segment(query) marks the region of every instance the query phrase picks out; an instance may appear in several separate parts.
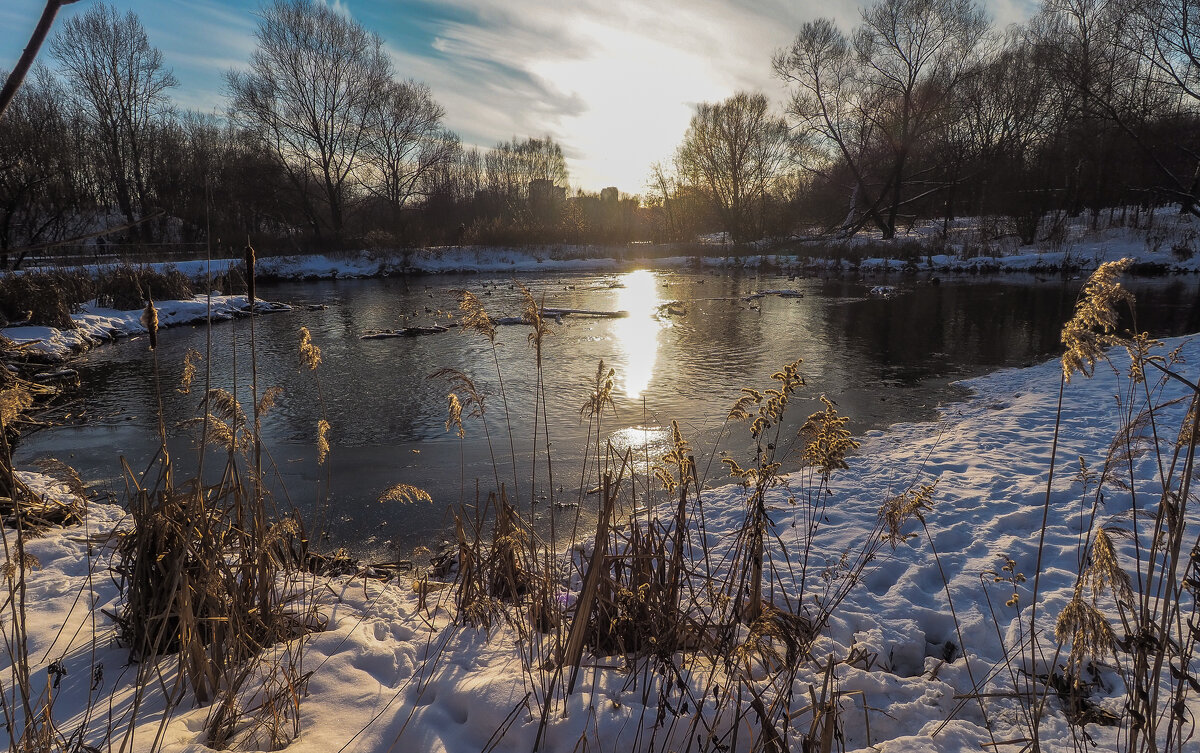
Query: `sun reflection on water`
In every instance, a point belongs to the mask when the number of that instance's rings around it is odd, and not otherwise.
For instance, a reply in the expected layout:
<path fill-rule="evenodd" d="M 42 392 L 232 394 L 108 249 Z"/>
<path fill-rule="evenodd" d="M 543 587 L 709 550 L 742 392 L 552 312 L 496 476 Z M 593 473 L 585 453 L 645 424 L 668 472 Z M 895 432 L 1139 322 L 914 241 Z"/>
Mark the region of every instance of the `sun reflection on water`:
<path fill-rule="evenodd" d="M 625 286 L 619 292 L 617 304 L 618 308 L 628 312 L 628 317 L 615 321 L 613 331 L 625 359 L 625 369 L 617 369 L 627 398 L 636 399 L 642 396 L 649 386 L 657 359 L 658 335 L 663 326 L 656 316 L 660 303 L 657 286 L 657 276 L 649 270 L 638 270 L 621 275 L 620 280 Z"/>

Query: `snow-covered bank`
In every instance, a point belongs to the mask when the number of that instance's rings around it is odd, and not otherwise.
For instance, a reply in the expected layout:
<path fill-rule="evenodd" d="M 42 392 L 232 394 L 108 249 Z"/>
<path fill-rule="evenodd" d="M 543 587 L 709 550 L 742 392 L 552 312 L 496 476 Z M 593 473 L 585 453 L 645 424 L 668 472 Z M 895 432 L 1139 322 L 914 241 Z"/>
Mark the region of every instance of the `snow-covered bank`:
<path fill-rule="evenodd" d="M 143 310 L 122 311 L 99 306 L 93 301 L 71 315 L 77 329 L 66 330 L 45 326 L 19 326 L 0 329 L 0 334 L 36 354 L 45 361 L 56 362 L 65 360 L 73 354 L 87 350 L 104 341 L 148 333 L 142 320 Z M 209 317 L 209 297 L 201 295 L 188 300 L 167 300 L 155 302 L 160 328 L 203 322 Z M 249 304 L 246 296 L 213 295 L 211 299 L 211 316 L 214 321 L 222 321 L 249 314 Z M 255 308 L 261 314 L 291 309 L 286 304 L 256 301 Z"/>
<path fill-rule="evenodd" d="M 899 425 L 869 435 L 847 470 L 835 474 L 830 507 L 818 539 L 821 562 L 837 578 L 840 558 L 871 530 L 884 499 L 917 484 L 938 483 L 933 510 L 925 516 L 940 562 L 922 536 L 884 552 L 835 614 L 814 655 L 846 659 L 855 650 L 862 659 L 836 667 L 846 751 L 964 751 L 1023 736 L 1022 720 L 1015 699 L 995 695 L 984 702 L 995 738 L 988 734 L 978 703 L 955 696 L 1012 692 L 1012 682 L 1002 662 L 1028 612 L 1059 386 L 1059 363 L 1053 361 L 1029 368 L 1005 370 L 969 381 L 974 397 L 946 408 L 940 423 Z M 539 723 L 525 702 L 534 687 L 521 659 L 529 643 L 502 621 L 488 633 L 450 625 L 446 610 L 421 611 L 419 595 L 405 583 L 386 585 L 354 578 L 331 578 L 317 590 L 328 629 L 309 637 L 303 666 L 312 672 L 301 708 L 302 734 L 287 750 L 309 753 L 336 751 L 531 751 Z M 106 666 L 96 708 L 115 708 L 118 719 L 131 707 L 133 673 L 102 610 L 117 612 L 118 596 L 107 571 L 111 550 L 93 537 L 121 523 L 119 509 L 96 505 L 89 514 L 88 529 L 53 532 L 26 544 L 42 568 L 29 574 L 30 655 L 37 687 L 44 687 L 49 662 L 61 658 L 67 672 L 56 694 L 54 716 L 69 733 L 89 719 L 85 740 L 97 740 L 108 722 L 105 712 L 86 717 L 96 661 Z M 1119 377 L 1103 366 L 1092 381 L 1077 376 L 1066 388 L 1041 587 L 1039 627 L 1046 632 L 1075 585 L 1082 493 L 1070 480 L 1081 456 L 1097 469 L 1120 426 Z M 582 677 L 567 704 L 550 717 L 542 750 L 649 750 L 658 697 L 642 695 L 643 674 L 623 671 L 619 656 L 585 661 Z M 705 493 L 706 532 L 718 560 L 742 523 L 745 490 L 728 484 Z M 165 750 L 200 750 L 208 708 L 187 700 L 179 706 L 164 735 Z M 1075 749 L 1070 730 L 1053 698 L 1040 742 L 1047 752 Z M 778 532 L 785 545 L 798 541 L 787 486 L 770 499 Z M 147 748 L 157 729 L 162 697 L 151 694 L 141 708 L 138 739 Z M 1017 586 L 1020 607 L 1004 606 L 1012 588 L 988 574 L 1001 571 L 1006 556 L 1029 581 Z M 823 670 L 815 664 L 802 669 L 793 684 L 798 700 L 822 685 Z M 1119 715 L 1121 681 L 1109 670 L 1100 671 L 1110 691 L 1096 700 Z M 701 709 L 676 703 L 665 712 L 666 724 L 681 718 L 680 732 Z M 1114 750 L 1117 734 L 1111 727 L 1088 726 L 1100 750 Z M 706 695 L 701 671 L 679 677 L 695 699 Z M 1200 362 L 1200 341 L 1176 340 L 1185 361 Z M 688 749 L 695 741 L 670 738 L 665 728 L 654 749 Z M 812 716 L 799 714 L 787 734 L 790 742 L 807 729 Z M 758 723 L 750 718 L 737 749 L 749 749 Z M 946 595 L 947 587 L 962 629 L 961 645 Z M 1102 516 L 1121 512 L 1114 494 Z M 804 485 L 797 474 L 788 485 Z"/>
<path fill-rule="evenodd" d="M 1043 218 L 1040 234 L 1047 238 L 1026 246 L 1018 242 L 1011 218 L 959 218 L 946 227 L 939 221 L 926 221 L 898 233 L 892 240 L 882 241 L 876 233 L 864 231 L 849 239 L 802 236 L 784 240 L 764 240 L 738 248 L 720 241 L 721 235 L 703 237 L 693 243 L 598 246 L 555 245 L 536 247 L 468 246 L 362 250 L 325 254 L 258 256 L 256 271 L 260 277 L 289 280 L 381 277 L 408 274 L 470 273 L 507 274 L 539 272 L 610 271 L 644 268 L 752 269 L 766 267 L 795 271 L 835 273 L 878 273 L 912 271 L 941 274 L 1070 271 L 1091 271 L 1104 262 L 1128 257 L 1147 271 L 1180 273 L 1200 271 L 1200 221 L 1169 208 L 1159 208 L 1152 216 L 1139 214 L 1136 227 L 1126 226 L 1127 211 L 1116 210 L 1093 223 L 1086 215 L 1057 223 Z M 157 268 L 174 267 L 192 279 L 221 274 L 243 263 L 238 259 L 151 264 Z M 81 267 L 94 273 L 99 266 Z"/>

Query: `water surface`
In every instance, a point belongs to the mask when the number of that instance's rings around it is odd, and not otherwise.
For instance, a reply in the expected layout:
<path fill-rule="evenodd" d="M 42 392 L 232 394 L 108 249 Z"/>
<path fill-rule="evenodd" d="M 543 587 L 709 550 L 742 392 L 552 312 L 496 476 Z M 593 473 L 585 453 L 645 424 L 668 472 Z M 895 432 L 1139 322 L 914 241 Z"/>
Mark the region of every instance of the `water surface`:
<path fill-rule="evenodd" d="M 566 317 L 548 325 L 540 375 L 545 397 L 537 402 L 539 373 L 527 326 L 500 326 L 494 349 L 484 336 L 455 328 L 438 335 L 380 340 L 359 339 L 367 330 L 455 322 L 458 289 L 471 289 L 494 316 L 518 316 L 522 304 L 513 279 L 486 275 L 291 283 L 260 286 L 260 296 L 293 304 L 294 311 L 257 318 L 253 335 L 259 391 L 278 384 L 284 391 L 263 422 L 270 482 L 280 508 L 298 507 L 319 528 L 327 499 L 329 542 L 371 559 L 391 559 L 419 544 L 434 545 L 444 536 L 447 506 L 504 484 L 527 507 L 545 511 L 551 502 L 595 504 L 579 491 L 595 485 L 594 466 L 585 471 L 584 450 L 590 424 L 579 412 L 592 390 L 599 360 L 616 369 L 615 410 L 602 416 L 600 435 L 651 463 L 667 448 L 672 418 L 696 451 L 700 471 L 715 482 L 722 470 L 713 453 L 725 450 L 745 465 L 750 447 L 745 425 L 726 427 L 724 418 L 743 387 L 766 388 L 780 365 L 800 358 L 807 385 L 794 402 L 782 442 L 786 451 L 805 416 L 821 407 L 818 395 L 833 399 L 856 433 L 898 422 L 937 419 L 939 406 L 967 394 L 951 382 L 1003 367 L 1024 365 L 1059 353 L 1058 333 L 1073 306 L 1081 280 L 1013 275 L 997 279 L 798 279 L 778 274 L 643 270 L 620 274 L 568 273 L 519 277 L 547 307 L 630 312 L 618 319 Z M 251 323 L 243 321 L 165 331 L 154 355 L 141 337 L 98 348 L 77 361 L 88 408 L 73 424 L 30 435 L 18 449 L 18 464 L 53 455 L 75 466 L 87 480 L 120 489 L 120 456 L 138 470 L 150 462 L 156 448 L 160 400 L 173 454 L 185 468 L 194 464 L 196 430 L 182 424 L 197 415 L 203 384 L 187 395 L 176 391 L 187 350 L 210 354 L 212 384 L 236 392 L 248 408 L 251 379 Z M 1197 280 L 1190 277 L 1133 281 L 1131 287 L 1139 299 L 1139 327 L 1164 336 L 1200 330 Z M 467 418 L 463 440 L 446 428 L 448 383 L 429 375 L 446 367 L 468 374 L 486 396 L 487 436 L 479 418 Z M 415 484 L 434 495 L 433 506 L 378 503 L 379 494 L 397 482 Z M 299 369 L 297 332 L 303 325 L 322 350 L 323 363 L 315 373 Z M 329 420 L 332 449 L 326 466 L 315 463 L 317 421 Z M 803 297 L 745 297 L 763 290 L 792 290 Z M 896 286 L 891 298 L 870 294 L 880 283 Z M 682 304 L 673 315 L 661 307 L 672 300 Z M 535 445 L 540 463 L 529 468 Z"/>

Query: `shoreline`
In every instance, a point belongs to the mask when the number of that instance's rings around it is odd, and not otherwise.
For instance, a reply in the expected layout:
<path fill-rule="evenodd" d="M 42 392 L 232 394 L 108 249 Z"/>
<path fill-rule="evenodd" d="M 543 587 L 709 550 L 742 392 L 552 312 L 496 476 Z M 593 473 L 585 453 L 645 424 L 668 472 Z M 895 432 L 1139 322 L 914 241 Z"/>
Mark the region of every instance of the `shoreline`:
<path fill-rule="evenodd" d="M 141 320 L 143 310 L 118 310 L 97 306 L 94 301 L 82 306 L 79 312 L 70 315 L 77 325 L 75 329 L 63 330 L 55 327 L 38 325 L 11 326 L 0 329 L 0 335 L 10 340 L 26 354 L 45 365 L 58 365 L 105 342 L 147 334 L 147 328 Z M 197 295 L 191 299 L 155 301 L 159 328 L 165 328 L 205 322 L 210 318 L 209 296 Z M 212 295 L 211 300 L 211 319 L 215 322 L 250 316 L 249 302 L 245 295 Z M 263 314 L 292 310 L 290 305 L 255 299 L 254 313 Z"/>

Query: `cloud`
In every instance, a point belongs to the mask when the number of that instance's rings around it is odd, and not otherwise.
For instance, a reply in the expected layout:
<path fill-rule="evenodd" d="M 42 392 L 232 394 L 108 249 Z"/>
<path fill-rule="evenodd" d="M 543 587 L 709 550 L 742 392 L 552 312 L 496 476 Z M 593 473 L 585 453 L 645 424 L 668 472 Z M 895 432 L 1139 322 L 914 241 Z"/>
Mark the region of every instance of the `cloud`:
<path fill-rule="evenodd" d="M 611 183 L 629 191 L 639 191 L 652 161 L 668 159 L 682 136 L 695 103 L 722 99 L 740 89 L 761 89 L 777 100 L 781 91 L 769 72 L 772 50 L 787 43 L 803 21 L 818 16 L 817 7 L 791 3 L 707 0 L 649 3 L 634 0 L 581 0 L 567 4 L 552 0 L 531 0 L 502 4 L 479 0 L 448 0 L 456 12 L 454 19 L 432 24 L 434 37 L 431 46 L 449 68 L 426 80 L 447 109 L 451 128 L 506 138 L 508 129 L 527 126 L 519 136 L 548 132 L 563 143 L 576 183 L 595 189 Z M 858 11 L 851 11 L 838 20 L 852 21 Z"/>
<path fill-rule="evenodd" d="M 550 135 L 564 147 L 576 186 L 595 189 L 612 184 L 632 193 L 641 190 L 651 162 L 670 159 L 697 103 L 718 101 L 741 89 L 761 90 L 776 104 L 784 99 L 783 85 L 771 76 L 770 59 L 774 50 L 788 44 L 804 22 L 826 15 L 847 31 L 858 23 L 861 4 L 852 1 L 834 4 L 811 0 L 507 0 L 319 0 L 381 35 L 399 76 L 425 81 L 447 112 L 447 124 L 470 145 L 489 146 L 505 138 Z M 185 23 L 176 5 L 148 3 L 135 9 L 182 84 L 172 94 L 181 105 L 209 111 L 224 105 L 222 73 L 245 65 L 255 45 L 256 10 L 265 0 L 195 0 L 188 4 Z M 32 29 L 42 6 L 41 0 L 4 0 L 0 5 L 0 28 Z M 1035 0 L 989 0 L 986 7 L 999 27 L 1026 18 L 1035 11 Z M 16 60 L 25 39 L 0 39 L 0 52 Z M 63 14 L 79 12 L 80 4 L 65 7 Z"/>

